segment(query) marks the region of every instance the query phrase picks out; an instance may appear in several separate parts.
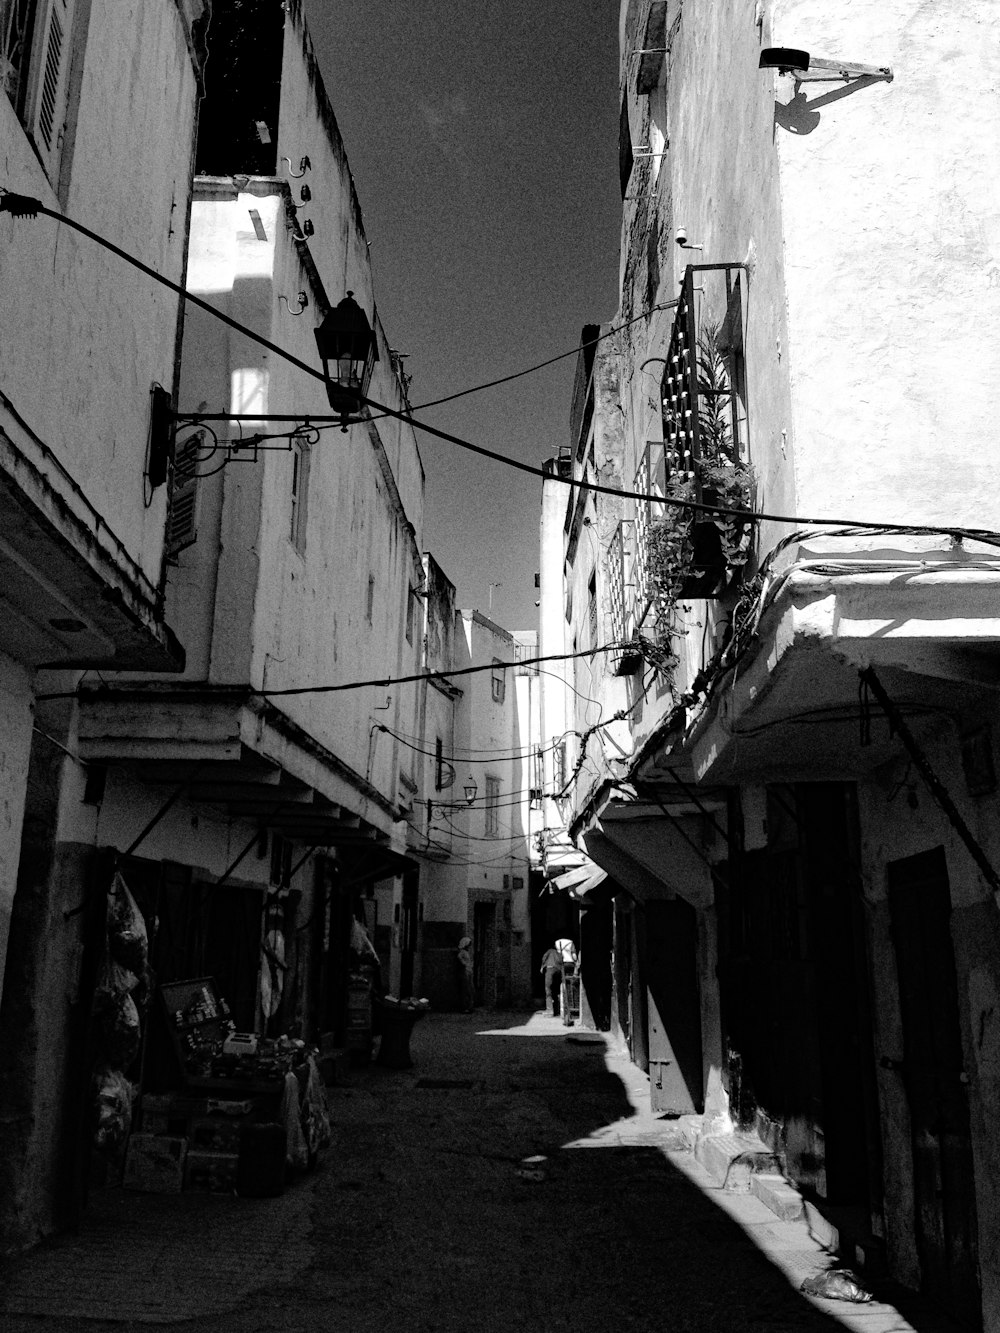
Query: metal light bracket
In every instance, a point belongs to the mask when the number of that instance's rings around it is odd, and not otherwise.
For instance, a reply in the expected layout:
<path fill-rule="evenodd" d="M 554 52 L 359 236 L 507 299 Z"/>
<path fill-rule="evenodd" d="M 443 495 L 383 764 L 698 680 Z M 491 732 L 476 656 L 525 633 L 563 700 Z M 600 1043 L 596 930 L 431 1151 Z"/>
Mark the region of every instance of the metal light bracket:
<path fill-rule="evenodd" d="M 891 66 L 879 66 L 814 57 L 808 51 L 792 48 L 777 47 L 762 49 L 759 59 L 759 68 L 776 68 L 780 74 L 791 74 L 798 82 L 815 81 L 848 81 L 864 78 L 890 82 L 894 79 Z"/>

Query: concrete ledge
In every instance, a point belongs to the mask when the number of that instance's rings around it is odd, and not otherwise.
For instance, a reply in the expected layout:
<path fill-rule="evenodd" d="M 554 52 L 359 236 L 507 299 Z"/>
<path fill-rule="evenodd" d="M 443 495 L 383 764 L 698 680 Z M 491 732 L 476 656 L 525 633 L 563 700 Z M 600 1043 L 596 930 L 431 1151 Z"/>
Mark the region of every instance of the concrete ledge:
<path fill-rule="evenodd" d="M 695 1145 L 695 1158 L 724 1189 L 731 1192 L 749 1193 L 754 1175 L 781 1176 L 783 1164 L 779 1156 L 771 1151 L 755 1136 L 731 1134 L 702 1137 Z"/>
<path fill-rule="evenodd" d="M 804 1210 L 803 1200 L 797 1190 L 782 1175 L 754 1174 L 750 1181 L 750 1193 L 754 1195 L 770 1209 L 781 1221 L 795 1221 L 802 1218 Z"/>

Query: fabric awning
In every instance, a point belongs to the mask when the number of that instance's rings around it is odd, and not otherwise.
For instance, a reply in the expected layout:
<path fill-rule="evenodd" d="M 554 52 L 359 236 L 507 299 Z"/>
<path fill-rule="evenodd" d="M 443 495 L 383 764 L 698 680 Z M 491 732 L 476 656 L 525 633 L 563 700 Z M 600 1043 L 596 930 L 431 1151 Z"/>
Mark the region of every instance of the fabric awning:
<path fill-rule="evenodd" d="M 588 895 L 608 878 L 607 872 L 587 857 L 585 863 L 571 870 L 562 873 L 552 878 L 550 882 L 553 886 L 568 893 L 575 901 L 583 903 L 589 901 Z"/>

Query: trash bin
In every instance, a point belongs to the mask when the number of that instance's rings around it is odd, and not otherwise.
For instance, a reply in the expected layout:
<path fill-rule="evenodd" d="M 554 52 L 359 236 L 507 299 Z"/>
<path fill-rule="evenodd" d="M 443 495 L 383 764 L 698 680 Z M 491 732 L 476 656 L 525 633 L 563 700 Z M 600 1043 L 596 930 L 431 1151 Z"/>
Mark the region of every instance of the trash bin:
<path fill-rule="evenodd" d="M 396 1069 L 410 1069 L 413 1063 L 410 1055 L 409 1044 L 414 1025 L 426 1013 L 429 1006 L 427 1001 L 396 1001 L 387 996 L 381 1003 L 381 1038 L 376 1062 L 385 1067 Z"/>

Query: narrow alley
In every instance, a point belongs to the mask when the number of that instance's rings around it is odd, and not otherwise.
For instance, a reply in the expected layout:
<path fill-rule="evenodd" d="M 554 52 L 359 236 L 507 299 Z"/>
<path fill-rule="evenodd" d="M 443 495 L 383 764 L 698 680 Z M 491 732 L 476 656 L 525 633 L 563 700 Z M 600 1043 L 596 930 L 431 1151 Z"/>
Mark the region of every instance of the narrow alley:
<path fill-rule="evenodd" d="M 452 1330 L 515 1328 L 540 1333 L 618 1330 L 862 1330 L 866 1333 L 946 1333 L 951 1327 L 905 1295 L 902 1305 L 809 1300 L 797 1290 L 803 1279 L 835 1263 L 810 1235 L 807 1222 L 782 1222 L 753 1195 L 723 1192 L 684 1145 L 688 1122 L 650 1113 L 648 1079 L 603 1035 L 570 1028 L 542 1014 L 481 1012 L 470 1015 L 432 1014 L 413 1031 L 411 1071 L 364 1066 L 346 1084 L 328 1089 L 335 1137 L 316 1170 L 274 1200 L 198 1194 L 153 1195 L 112 1189 L 94 1197 L 81 1235 L 64 1235 L 6 1263 L 0 1307 L 5 1333 L 89 1333 L 167 1325 L 178 1330 L 260 1333 L 437 1333 Z M 902 1293 L 875 1285 L 875 1294 L 899 1302 Z"/>

